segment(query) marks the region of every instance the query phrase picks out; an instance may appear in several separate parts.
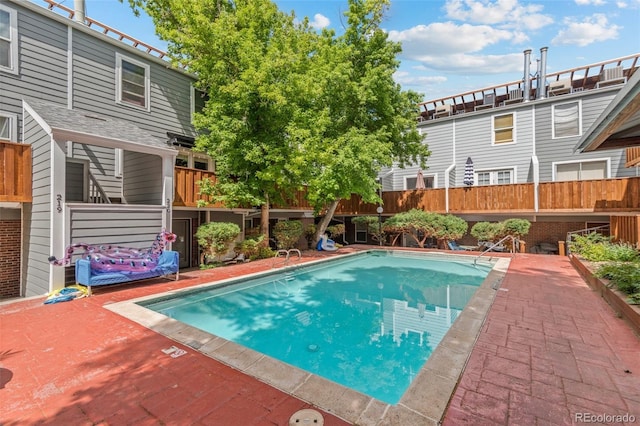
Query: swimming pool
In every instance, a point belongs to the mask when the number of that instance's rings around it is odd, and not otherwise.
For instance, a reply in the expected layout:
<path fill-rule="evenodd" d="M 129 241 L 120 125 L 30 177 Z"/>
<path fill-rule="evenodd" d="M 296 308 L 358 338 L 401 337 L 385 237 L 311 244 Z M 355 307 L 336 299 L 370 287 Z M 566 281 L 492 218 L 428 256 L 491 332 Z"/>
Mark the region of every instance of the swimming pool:
<path fill-rule="evenodd" d="M 142 306 L 328 379 L 390 404 L 396 404 L 422 366 L 488 273 L 491 267 L 467 262 L 428 258 L 404 253 L 369 252 L 324 264 L 253 279 L 236 286 L 210 289 L 165 300 L 143 302 Z"/>
<path fill-rule="evenodd" d="M 482 257 L 478 262 L 493 267 L 439 344 L 419 371 L 415 372 L 415 378 L 397 404 L 389 404 L 263 354 L 213 334 L 183 323 L 141 306 L 150 302 L 154 303 L 169 299 L 178 294 L 182 296 L 216 288 L 227 292 L 231 287 L 241 286 L 250 278 L 263 278 L 274 275 L 270 262 L 260 261 L 250 269 L 268 271 L 248 274 L 241 278 L 232 278 L 194 286 L 188 289 L 173 291 L 105 305 L 104 307 L 169 338 L 247 374 L 257 379 L 353 423 L 364 424 L 376 424 L 382 419 L 391 419 L 392 424 L 438 424 L 444 414 L 445 410 L 499 286 L 507 271 L 510 259 L 498 255 L 491 258 Z M 408 255 L 472 263 L 473 256 L 450 253 L 427 253 L 423 251 L 404 251 L 402 255 Z M 318 266 L 326 260 L 303 263 L 302 269 Z M 275 273 L 288 272 L 298 269 L 298 265 L 281 269 Z M 343 254 L 336 256 L 339 262 L 353 255 Z M 400 252 L 383 250 L 382 254 L 395 255 Z M 451 308 L 456 308 L 457 299 L 450 298 Z M 264 262 L 265 266 L 257 267 L 259 262 Z M 334 258 L 329 265 L 337 265 Z M 425 304 L 425 314 L 430 311 Z"/>

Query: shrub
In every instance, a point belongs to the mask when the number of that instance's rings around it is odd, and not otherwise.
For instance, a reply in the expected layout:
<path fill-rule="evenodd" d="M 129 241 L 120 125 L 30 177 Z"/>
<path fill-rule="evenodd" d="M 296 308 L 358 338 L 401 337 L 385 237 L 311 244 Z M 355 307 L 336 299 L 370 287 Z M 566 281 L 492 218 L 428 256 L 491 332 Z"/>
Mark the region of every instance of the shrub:
<path fill-rule="evenodd" d="M 584 236 L 577 235 L 569 245 L 570 251 L 581 256 L 588 261 L 599 262 L 607 261 L 624 262 L 636 262 L 640 261 L 638 252 L 632 245 L 625 243 L 611 243 L 609 238 L 596 233 L 592 233 Z"/>
<path fill-rule="evenodd" d="M 481 241 L 494 241 L 499 233 L 499 223 L 481 222 L 475 223 L 471 229 L 470 234 L 474 237 Z"/>
<path fill-rule="evenodd" d="M 520 219 L 512 218 L 501 222 L 501 226 L 500 233 L 502 237 L 509 235 L 513 236 L 515 238 L 520 238 L 528 234 L 531 224 L 528 220 L 524 219 Z"/>
<path fill-rule="evenodd" d="M 435 236 L 438 238 L 446 241 L 459 239 L 464 236 L 468 229 L 468 223 L 463 219 L 453 215 L 448 214 L 446 215 L 440 215 L 440 219 L 436 226 Z"/>
<path fill-rule="evenodd" d="M 285 250 L 293 248 L 304 233 L 302 222 L 298 220 L 289 220 L 285 221 L 278 221 L 274 227 L 273 233 L 276 239 L 278 249 L 285 249 Z"/>
<path fill-rule="evenodd" d="M 245 239 L 236 246 L 236 250 L 242 253 L 249 259 L 257 259 L 260 252 L 260 247 L 265 246 L 263 245 L 265 235 L 261 234 L 256 236 Z"/>
<path fill-rule="evenodd" d="M 232 242 L 237 238 L 241 231 L 239 226 L 235 223 L 217 222 L 210 222 L 199 226 L 195 235 L 199 244 L 203 249 L 204 257 L 216 258 L 225 254 L 229 251 Z"/>
<path fill-rule="evenodd" d="M 640 265 L 637 263 L 629 263 L 613 262 L 601 266 L 594 272 L 597 277 L 609 279 L 613 285 L 623 292 L 629 295 L 640 293 Z"/>

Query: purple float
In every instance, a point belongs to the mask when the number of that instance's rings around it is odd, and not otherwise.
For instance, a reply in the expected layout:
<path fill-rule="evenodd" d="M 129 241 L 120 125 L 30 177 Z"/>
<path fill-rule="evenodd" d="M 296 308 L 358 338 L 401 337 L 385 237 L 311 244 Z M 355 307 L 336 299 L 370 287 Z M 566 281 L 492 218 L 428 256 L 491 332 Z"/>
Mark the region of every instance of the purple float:
<path fill-rule="evenodd" d="M 92 245 L 84 243 L 78 243 L 67 246 L 65 258 L 57 259 L 53 256 L 48 259 L 51 264 L 58 266 L 68 266 L 75 251 L 81 249 L 85 250 L 82 258 L 90 261 L 91 269 L 101 272 L 108 272 L 121 271 L 136 272 L 149 271 L 155 269 L 158 265 L 158 259 L 167 244 L 176 241 L 176 235 L 163 229 L 157 236 L 151 247 L 147 249 L 138 249 L 129 247 L 108 245 Z"/>

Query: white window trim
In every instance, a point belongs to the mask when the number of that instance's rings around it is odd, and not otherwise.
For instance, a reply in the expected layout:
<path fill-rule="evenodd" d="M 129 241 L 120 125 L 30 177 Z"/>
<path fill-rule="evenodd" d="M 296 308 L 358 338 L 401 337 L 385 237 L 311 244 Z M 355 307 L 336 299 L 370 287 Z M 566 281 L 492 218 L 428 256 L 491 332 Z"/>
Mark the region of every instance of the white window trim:
<path fill-rule="evenodd" d="M 552 114 L 551 118 L 552 132 L 552 139 L 559 139 L 574 138 L 581 137 L 583 132 L 582 130 L 583 126 L 582 117 L 583 119 L 582 110 L 582 100 L 581 99 L 568 102 L 559 103 L 552 105 Z M 578 102 L 578 135 L 562 136 L 556 136 L 555 131 L 555 110 L 556 106 L 571 104 Z"/>
<path fill-rule="evenodd" d="M 366 225 L 363 225 L 354 224 L 354 243 L 366 243 L 368 238 L 368 230 Z M 358 235 L 362 233 L 364 233 L 365 237 L 364 236 L 364 240 L 360 239 L 358 239 Z M 362 226 L 364 227 L 364 229 L 360 229 L 357 227 Z"/>
<path fill-rule="evenodd" d="M 18 133 L 17 126 L 18 118 L 17 114 L 10 113 L 2 111 L 0 111 L 0 116 L 5 117 L 9 119 L 9 141 L 14 142 L 18 142 Z"/>
<path fill-rule="evenodd" d="M 495 114 L 491 116 L 491 140 L 492 146 L 506 146 L 514 144 L 517 142 L 517 116 L 516 111 L 512 111 L 514 112 L 509 112 L 505 113 Z M 504 116 L 507 115 L 513 115 L 513 123 L 512 130 L 513 140 L 510 142 L 504 142 L 496 143 L 495 136 L 495 118 L 499 116 Z"/>
<path fill-rule="evenodd" d="M 187 164 L 188 162 L 187 168 L 195 169 L 195 160 L 207 161 L 208 165 L 208 169 L 207 171 L 211 172 L 215 172 L 215 163 L 211 157 L 206 154 L 198 152 L 193 151 L 185 148 L 178 148 L 178 156 L 187 156 Z"/>
<path fill-rule="evenodd" d="M 0 66 L 0 71 L 13 74 L 19 74 L 18 46 L 18 34 L 17 15 L 17 11 L 6 6 L 0 3 L 0 10 L 9 13 L 10 17 L 10 35 L 11 39 L 10 50 L 10 56 L 11 66 L 9 67 Z"/>
<path fill-rule="evenodd" d="M 150 99 L 151 95 L 150 86 L 150 65 L 129 57 L 116 53 L 116 103 L 129 107 L 150 112 Z M 122 99 L 122 62 L 123 60 L 144 68 L 145 70 L 145 107 L 138 106 L 124 101 Z"/>
<path fill-rule="evenodd" d="M 500 171 L 504 171 L 511 170 L 513 179 L 509 184 L 514 184 L 518 183 L 517 178 L 517 165 L 512 167 L 502 167 L 490 168 L 480 169 L 474 170 L 474 186 L 479 186 L 478 181 L 478 173 L 496 172 Z M 499 185 L 496 183 L 492 183 L 489 185 Z M 486 185 L 481 185 L 484 186 Z"/>
<path fill-rule="evenodd" d="M 433 178 L 433 188 L 429 188 L 429 189 L 433 189 L 438 188 L 437 173 L 423 173 L 424 178 L 431 177 Z M 411 176 L 404 176 L 403 190 L 408 190 L 408 179 L 414 179 L 418 177 L 414 175 L 409 175 Z"/>
<path fill-rule="evenodd" d="M 605 161 L 606 163 L 605 179 L 611 179 L 611 157 L 605 157 L 603 158 L 595 158 L 587 159 L 579 161 L 562 161 L 552 162 L 552 181 L 556 182 L 557 176 L 557 165 L 568 164 L 577 164 L 581 163 L 581 164 L 593 162 L 600 162 Z"/>

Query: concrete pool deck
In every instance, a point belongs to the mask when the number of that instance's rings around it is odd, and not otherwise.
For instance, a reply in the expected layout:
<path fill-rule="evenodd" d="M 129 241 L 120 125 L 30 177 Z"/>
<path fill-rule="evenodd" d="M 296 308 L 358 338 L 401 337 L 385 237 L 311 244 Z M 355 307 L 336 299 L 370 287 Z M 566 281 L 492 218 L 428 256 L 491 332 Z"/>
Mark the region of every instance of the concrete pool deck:
<path fill-rule="evenodd" d="M 183 272 L 179 282 L 156 280 L 133 285 L 95 289 L 94 297 L 45 306 L 41 297 L 0 304 L 0 424 L 107 424 L 286 425 L 297 410 L 317 407 L 265 383 L 110 311 L 104 307 L 136 298 L 172 291 L 218 280 L 271 269 L 272 261 L 265 260 L 211 270 Z M 633 416 L 640 423 L 640 340 L 597 294 L 590 290 L 564 256 L 519 254 L 512 260 L 478 336 L 460 380 L 444 413 L 444 425 L 475 424 L 499 425 L 574 424 L 593 416 Z M 359 424 L 416 425 L 411 406 L 403 415 L 393 407 L 368 406 L 369 414 Z M 404 396 L 414 400 L 416 407 L 433 405 L 430 396 L 412 388 Z M 334 415 L 333 406 L 322 412 L 326 425 L 345 425 L 354 423 Z M 176 357 L 162 351 L 174 346 L 187 352 Z M 348 395 L 333 397 L 338 403 L 350 406 Z M 318 258 L 321 254 L 310 251 L 303 260 Z"/>

